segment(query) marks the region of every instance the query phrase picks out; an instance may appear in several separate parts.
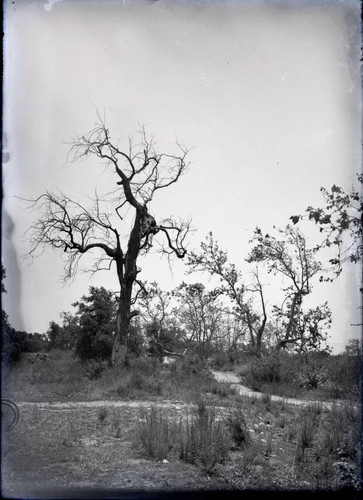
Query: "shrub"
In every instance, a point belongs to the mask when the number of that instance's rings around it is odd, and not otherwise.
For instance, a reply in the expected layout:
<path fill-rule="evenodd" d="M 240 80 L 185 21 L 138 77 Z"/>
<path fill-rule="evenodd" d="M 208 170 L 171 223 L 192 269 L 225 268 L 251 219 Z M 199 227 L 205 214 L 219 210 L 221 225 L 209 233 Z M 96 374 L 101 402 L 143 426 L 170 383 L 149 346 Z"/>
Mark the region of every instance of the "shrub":
<path fill-rule="evenodd" d="M 212 361 L 212 366 L 217 369 L 221 369 L 227 366 L 229 366 L 228 365 L 230 361 L 229 357 L 225 352 L 221 351 L 215 354 Z"/>
<path fill-rule="evenodd" d="M 87 375 L 90 380 L 95 380 L 99 379 L 102 374 L 106 369 L 109 365 L 107 361 L 99 360 L 90 360 L 85 362 L 85 367 Z"/>
<path fill-rule="evenodd" d="M 359 438 L 358 429 L 358 415 L 355 409 L 350 406 L 343 406 L 333 405 L 331 410 L 323 413 L 321 405 L 316 405 L 307 408 L 300 413 L 299 418 L 302 424 L 298 427 L 295 466 L 299 475 L 302 471 L 315 482 L 317 488 L 340 488 L 344 486 L 356 486 L 358 477 L 356 465 Z M 305 453 L 309 448 L 309 454 Z"/>
<path fill-rule="evenodd" d="M 236 390 L 234 387 L 227 384 L 221 383 L 215 381 L 211 383 L 210 392 L 224 398 L 229 397 L 227 396 L 232 395 L 236 394 Z"/>
<path fill-rule="evenodd" d="M 204 466 L 207 471 L 211 471 L 216 464 L 222 462 L 227 458 L 231 443 L 230 436 L 224 423 L 216 419 L 214 411 L 207 408 L 204 402 L 200 401 L 197 407 L 197 415 L 187 413 L 185 417 L 180 419 L 179 425 L 169 420 L 159 408 L 152 407 L 150 411 L 141 411 L 141 418 L 136 427 L 134 445 L 140 447 L 148 457 L 155 458 L 159 460 L 175 455 L 185 462 Z"/>
<path fill-rule="evenodd" d="M 130 393 L 130 389 L 125 379 L 117 384 L 116 391 L 116 393 L 119 397 L 124 398 L 128 397 Z"/>
<path fill-rule="evenodd" d="M 216 419 L 214 411 L 207 408 L 204 402 L 200 401 L 197 408 L 197 416 L 193 419 L 187 418 L 185 425 L 181 427 L 180 451 L 180 458 L 187 463 L 198 464 L 202 464 L 208 471 L 212 470 L 215 465 L 222 462 L 227 458 L 230 447 L 230 437 L 224 424 Z"/>
<path fill-rule="evenodd" d="M 20 360 L 22 351 L 25 351 L 26 341 L 26 333 L 17 331 L 9 324 L 8 320 L 8 316 L 4 310 L 2 310 L 2 321 L 1 328 L 2 334 L 1 357 L 2 361 L 11 365 L 18 362 Z"/>
<path fill-rule="evenodd" d="M 143 390 L 145 390 L 144 391 L 148 389 L 149 383 L 147 377 L 143 374 L 136 371 L 132 370 L 128 377 L 128 384 L 130 388 L 130 389 Z"/>
<path fill-rule="evenodd" d="M 261 398 L 261 402 L 264 406 L 266 411 L 271 411 L 271 404 L 272 400 L 270 395 L 268 394 L 263 394 Z"/>
<path fill-rule="evenodd" d="M 322 414 L 322 406 L 317 403 L 308 406 L 299 411 L 297 422 L 299 422 L 297 429 L 297 442 L 295 458 L 295 464 L 298 465 L 303 461 L 306 448 L 312 448 L 316 433 L 319 427 Z"/>
<path fill-rule="evenodd" d="M 108 414 L 108 410 L 107 407 L 104 406 L 100 408 L 98 412 L 98 420 L 102 423 L 104 422 Z"/>
<path fill-rule="evenodd" d="M 324 364 L 324 358 L 319 357 L 310 355 L 305 357 L 305 362 L 300 372 L 300 385 L 305 388 L 310 389 L 316 389 L 326 383 L 328 379 L 328 371 Z"/>
<path fill-rule="evenodd" d="M 112 424 L 115 431 L 115 437 L 119 439 L 119 437 L 120 439 L 122 434 L 121 425 L 121 418 L 120 411 L 118 410 L 114 410 L 112 418 Z"/>
<path fill-rule="evenodd" d="M 209 370 L 207 362 L 205 360 L 201 360 L 199 356 L 194 353 L 190 353 L 183 357 L 182 361 L 180 365 L 180 370 L 184 375 L 199 374 L 205 373 Z"/>
<path fill-rule="evenodd" d="M 359 356 L 350 356 L 345 353 L 339 355 L 333 356 L 329 363 L 328 372 L 328 377 L 330 384 L 330 388 L 331 396 L 337 398 L 345 398 L 358 399 L 359 393 L 359 381 L 361 365 L 360 367 Z"/>
<path fill-rule="evenodd" d="M 317 437 L 316 448 L 317 454 L 327 456 L 332 455 L 334 459 L 339 458 L 341 450 L 347 457 L 356 462 L 358 451 L 359 434 L 358 415 L 357 410 L 348 405 L 338 405 L 334 404 L 331 410 L 327 413 L 321 426 Z"/>
<path fill-rule="evenodd" d="M 141 418 L 136 427 L 136 433 L 135 444 L 141 446 L 148 457 L 154 458 L 160 460 L 167 458 L 175 445 L 176 430 L 176 426 L 165 417 L 161 410 L 153 406 L 149 412 L 141 411 Z"/>
<path fill-rule="evenodd" d="M 245 382 L 255 390 L 261 390 L 265 384 L 278 383 L 291 383 L 296 378 L 296 364 L 293 363 L 293 357 L 283 353 L 273 353 L 272 355 L 265 357 L 256 359 L 251 365 L 250 369 L 245 378 Z"/>
<path fill-rule="evenodd" d="M 314 420 L 311 414 L 306 414 L 298 427 L 297 436 L 297 442 L 295 454 L 295 465 L 299 465 L 303 461 L 305 453 L 306 448 L 312 447 L 314 437 L 315 433 Z"/>
<path fill-rule="evenodd" d="M 150 376 L 154 374 L 159 370 L 160 364 L 156 358 L 148 357 L 139 357 L 129 361 L 129 370 L 135 372 L 139 373 L 146 376 Z"/>
<path fill-rule="evenodd" d="M 241 408 L 236 408 L 232 413 L 231 411 L 227 420 L 227 425 L 231 435 L 231 437 L 235 445 L 235 447 L 243 450 L 247 448 L 251 443 L 252 441 L 250 432 L 247 427 L 246 421 Z"/>

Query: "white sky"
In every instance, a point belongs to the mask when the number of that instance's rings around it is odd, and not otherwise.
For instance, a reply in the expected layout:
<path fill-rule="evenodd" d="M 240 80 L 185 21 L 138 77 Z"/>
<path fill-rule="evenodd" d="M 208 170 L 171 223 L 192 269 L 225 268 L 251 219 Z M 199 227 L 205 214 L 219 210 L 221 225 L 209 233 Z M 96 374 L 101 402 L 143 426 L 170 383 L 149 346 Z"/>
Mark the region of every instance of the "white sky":
<path fill-rule="evenodd" d="M 70 140 L 91 130 L 96 120 L 95 105 L 104 115 L 112 136 L 123 145 L 142 122 L 155 137 L 162 151 L 173 152 L 175 141 L 180 140 L 190 147 L 190 169 L 178 184 L 160 194 L 150 209 L 157 219 L 170 215 L 193 218 L 193 225 L 197 230 L 191 238 L 190 248 L 197 247 L 210 230 L 236 264 L 244 267 L 243 260 L 248 252 L 248 242 L 256 225 L 270 233 L 273 225 L 284 227 L 291 215 L 302 213 L 308 205 L 318 206 L 323 203 L 319 188 L 336 184 L 349 189 L 361 165 L 361 94 L 359 60 L 359 1 L 292 2 L 165 1 L 90 1 L 84 0 L 5 1 L 4 91 L 4 124 L 10 161 L 4 164 L 5 192 L 4 208 L 15 225 L 10 237 L 6 230 L 8 218 L 3 220 L 3 261 L 8 270 L 6 306 L 13 327 L 45 333 L 51 320 L 59 321 L 59 312 L 72 310 L 71 304 L 87 292 L 90 284 L 116 289 L 116 281 L 110 273 L 101 273 L 91 280 L 88 275 L 80 274 L 72 285 L 61 288 L 62 255 L 49 251 L 30 264 L 20 259 L 28 247 L 24 233 L 36 216 L 16 196 L 34 198 L 46 190 L 61 190 L 82 200 L 97 188 L 101 192 L 110 189 L 104 169 L 94 163 L 70 164 L 66 161 Z M 344 274 L 335 284 L 315 287 L 312 298 L 316 306 L 328 299 L 334 315 L 331 345 L 338 351 L 349 338 L 360 335 L 359 329 L 348 326 L 359 321 L 357 284 L 360 271 L 357 267 Z M 167 263 L 158 256 L 149 258 L 140 276 L 169 290 L 184 280 L 182 263 L 177 262 L 172 274 Z M 187 280 L 200 281 L 202 276 L 197 275 Z"/>

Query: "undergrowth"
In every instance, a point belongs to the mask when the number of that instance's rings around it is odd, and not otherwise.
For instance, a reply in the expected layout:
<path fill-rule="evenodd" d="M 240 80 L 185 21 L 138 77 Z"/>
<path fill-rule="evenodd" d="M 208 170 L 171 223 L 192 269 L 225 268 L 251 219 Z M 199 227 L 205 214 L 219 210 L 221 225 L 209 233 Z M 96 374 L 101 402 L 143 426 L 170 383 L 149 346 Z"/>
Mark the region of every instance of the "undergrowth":
<path fill-rule="evenodd" d="M 315 352 L 300 355 L 283 352 L 276 352 L 271 355 L 253 359 L 248 365 L 248 369 L 239 369 L 238 373 L 241 377 L 242 382 L 253 390 L 289 398 L 295 398 L 329 400 L 339 399 L 358 400 L 359 388 L 360 367 L 357 358 L 343 354 L 332 356 L 325 353 Z"/>
<path fill-rule="evenodd" d="M 162 410 L 152 406 L 149 412 L 142 411 L 140 420 L 137 425 L 134 441 L 134 446 L 140 447 L 146 456 L 160 460 L 175 457 L 187 463 L 203 466 L 206 471 L 211 471 L 217 463 L 221 463 L 227 458 L 231 445 L 232 440 L 226 423 L 218 420 L 213 409 L 206 406 L 205 402 L 201 400 L 198 404 L 196 410 L 193 414 L 187 410 L 185 415 L 180 418 L 178 422 L 165 416 Z"/>
<path fill-rule="evenodd" d="M 216 382 L 204 365 L 196 363 L 193 358 L 184 358 L 170 367 L 162 365 L 157 359 L 148 357 L 131 359 L 127 366 L 119 366 L 111 368 L 104 362 L 81 363 L 68 351 L 54 350 L 49 353 L 46 361 L 37 360 L 33 365 L 25 359 L 7 370 L 5 389 L 7 397 L 16 401 L 45 401 L 115 399 L 127 400 L 136 399 L 180 399 L 193 402 L 198 394 L 212 394 L 218 398 L 227 398 L 236 392 L 230 387 Z"/>

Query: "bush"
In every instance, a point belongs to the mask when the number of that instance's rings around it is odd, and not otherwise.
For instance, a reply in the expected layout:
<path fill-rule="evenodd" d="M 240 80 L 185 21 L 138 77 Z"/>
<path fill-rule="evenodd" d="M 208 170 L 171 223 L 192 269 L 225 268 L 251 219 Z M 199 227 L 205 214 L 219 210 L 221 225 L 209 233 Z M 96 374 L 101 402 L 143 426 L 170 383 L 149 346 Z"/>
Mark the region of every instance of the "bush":
<path fill-rule="evenodd" d="M 252 441 L 250 432 L 247 427 L 246 421 L 241 408 L 236 408 L 233 412 L 232 411 L 227 419 L 227 425 L 236 448 L 244 450 L 250 445 Z"/>
<path fill-rule="evenodd" d="M 8 321 L 8 317 L 4 310 L 2 310 L 2 324 L 1 328 L 2 332 L 2 336 L 1 355 L 2 361 L 10 365 L 17 363 L 20 359 L 22 351 L 23 353 L 26 349 L 26 340 L 27 334 L 24 332 L 18 332 L 10 325 Z"/>
<path fill-rule="evenodd" d="M 305 415 L 305 418 L 303 418 L 301 423 L 298 428 L 297 437 L 297 442 L 295 456 L 295 465 L 299 465 L 304 459 L 305 449 L 312 446 L 315 433 L 315 429 L 313 419 L 310 415 Z"/>
<path fill-rule="evenodd" d="M 148 457 L 154 458 L 160 460 L 167 458 L 175 446 L 176 432 L 176 428 L 175 424 L 170 422 L 159 409 L 152 407 L 149 412 L 141 411 L 141 418 L 137 425 L 136 432 L 136 436 L 134 442 L 135 446 L 141 446 Z"/>
<path fill-rule="evenodd" d="M 90 380 L 95 380 L 99 379 L 102 374 L 109 365 L 108 362 L 101 360 L 90 360 L 86 362 L 85 363 L 85 367 L 87 375 Z"/>
<path fill-rule="evenodd" d="M 89 384 L 93 391 L 93 384 L 90 383 L 86 369 L 87 368 L 74 358 L 70 352 L 59 350 L 53 350 L 48 355 L 46 361 L 36 359 L 34 363 L 30 363 L 25 359 L 10 368 L 7 374 L 7 390 L 12 393 L 12 397 L 16 399 L 25 401 L 34 400 L 56 400 L 59 398 L 68 397 L 85 390 Z"/>
<path fill-rule="evenodd" d="M 269 356 L 256 359 L 251 365 L 249 372 L 245 376 L 245 383 L 250 386 L 254 390 L 261 390 L 265 384 L 275 384 L 288 383 L 290 384 L 295 381 L 297 369 L 295 360 L 295 356 L 294 356 L 278 352 L 280 353 L 274 353 Z"/>
<path fill-rule="evenodd" d="M 220 369 L 224 368 L 229 365 L 230 360 L 228 356 L 225 352 L 221 351 L 219 352 L 218 352 L 213 356 L 212 363 L 213 368 Z"/>
<path fill-rule="evenodd" d="M 98 412 L 98 420 L 102 423 L 104 422 L 108 414 L 108 408 L 104 406 L 100 408 Z"/>
<path fill-rule="evenodd" d="M 296 435 L 297 441 L 295 456 L 295 466 L 298 476 L 303 472 L 306 478 L 310 477 L 315 483 L 318 488 L 332 487 L 337 488 L 348 485 L 356 485 L 358 477 L 356 465 L 358 457 L 359 436 L 358 413 L 356 409 L 350 405 L 333 405 L 331 410 L 324 412 L 321 405 L 315 404 L 300 411 L 298 417 L 299 424 Z"/>
<path fill-rule="evenodd" d="M 194 374 L 202 374 L 209 371 L 207 362 L 205 360 L 201 360 L 199 356 L 193 353 L 190 353 L 183 357 L 180 366 L 180 370 L 183 374 L 188 376 Z"/>
<path fill-rule="evenodd" d="M 334 404 L 331 411 L 327 413 L 317 439 L 316 448 L 320 455 L 332 455 L 335 459 L 339 458 L 339 454 L 340 450 L 344 450 L 345 455 L 353 461 L 357 460 L 359 436 L 358 415 L 357 410 L 348 405 L 338 405 Z"/>
<path fill-rule="evenodd" d="M 140 420 L 137 425 L 134 441 L 134 445 L 142 448 L 146 456 L 160 460 L 175 456 L 188 463 L 204 466 L 208 472 L 218 463 L 222 462 L 227 458 L 231 443 L 230 436 L 224 423 L 216 419 L 215 412 L 207 408 L 204 402 L 200 401 L 197 408 L 197 415 L 186 414 L 186 418 L 180 420 L 179 425 L 169 420 L 160 409 L 153 406 L 149 412 L 142 411 Z"/>
<path fill-rule="evenodd" d="M 328 368 L 328 377 L 330 384 L 330 392 L 332 397 L 339 398 L 347 398 L 358 399 L 359 393 L 359 381 L 361 368 L 358 356 L 350 356 L 345 353 L 336 356 L 332 356 Z"/>
<path fill-rule="evenodd" d="M 219 396 L 222 398 L 226 398 L 230 395 L 235 395 L 236 391 L 235 387 L 231 386 L 228 384 L 221 383 L 216 381 L 212 381 L 210 389 L 210 392 Z"/>
<path fill-rule="evenodd" d="M 300 371 L 300 385 L 305 388 L 310 389 L 316 389 L 322 386 L 327 382 L 328 378 L 328 370 L 326 366 L 326 358 L 322 354 L 316 353 L 312 353 L 304 357 L 304 363 Z"/>
<path fill-rule="evenodd" d="M 113 394 L 125 399 L 141 397 L 158 396 L 162 394 L 164 380 L 160 371 L 161 367 L 156 359 L 148 358 L 138 358 L 131 360 L 127 368 L 123 367 L 117 367 L 108 371 L 101 377 L 100 382 L 101 386 Z"/>
<path fill-rule="evenodd" d="M 197 415 L 194 419 L 187 418 L 186 423 L 181 429 L 180 450 L 180 458 L 187 463 L 198 464 L 202 464 L 209 472 L 218 463 L 222 462 L 227 458 L 231 443 L 229 435 L 224 424 L 216 419 L 214 411 L 207 408 L 204 402 L 198 402 Z"/>
<path fill-rule="evenodd" d="M 135 359 L 129 361 L 129 370 L 135 372 L 140 373 L 146 376 L 150 376 L 154 374 L 158 369 L 160 365 L 157 359 L 150 357 L 139 357 Z"/>

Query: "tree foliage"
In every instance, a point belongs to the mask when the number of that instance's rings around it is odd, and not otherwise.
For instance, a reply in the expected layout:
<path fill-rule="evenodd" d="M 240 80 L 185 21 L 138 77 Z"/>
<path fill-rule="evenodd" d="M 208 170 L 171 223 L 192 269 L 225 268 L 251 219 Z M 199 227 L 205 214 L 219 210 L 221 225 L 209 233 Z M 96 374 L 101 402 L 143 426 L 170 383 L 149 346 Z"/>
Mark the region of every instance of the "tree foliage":
<path fill-rule="evenodd" d="M 319 227 L 319 231 L 324 236 L 323 240 L 319 243 L 318 248 L 334 248 L 334 257 L 329 260 L 333 274 L 333 278 L 339 276 L 342 270 L 343 264 L 347 262 L 357 263 L 362 260 L 363 252 L 362 238 L 363 220 L 363 200 L 360 192 L 352 187 L 351 191 L 348 193 L 338 186 L 333 185 L 330 190 L 324 187 L 320 188 L 323 195 L 324 205 L 318 208 L 310 206 L 306 209 L 306 214 L 290 216 L 290 218 L 294 224 L 305 219 L 312 221 Z M 357 176 L 360 183 L 363 183 L 363 176 L 361 174 Z"/>
<path fill-rule="evenodd" d="M 323 270 L 322 265 L 316 258 L 317 248 L 311 249 L 307 248 L 306 240 L 301 231 L 288 225 L 284 230 L 278 229 L 278 237 L 268 234 L 263 234 L 260 228 L 256 228 L 252 241 L 254 245 L 247 259 L 248 262 L 264 263 L 269 273 L 282 276 L 286 280 L 286 285 L 283 289 L 285 297 L 281 306 L 274 306 L 274 313 L 280 320 L 280 326 L 283 330 L 276 345 L 278 349 L 292 346 L 303 349 L 313 348 L 326 338 L 327 332 L 331 322 L 330 318 L 331 314 L 327 304 L 305 313 L 303 309 L 303 299 L 312 292 L 312 279 Z M 322 331 L 322 323 L 326 328 Z"/>
<path fill-rule="evenodd" d="M 77 302 L 72 305 L 77 308 L 76 315 L 78 322 L 78 331 L 75 349 L 76 355 L 84 362 L 91 360 L 109 360 L 111 354 L 116 328 L 117 302 L 113 293 L 102 287 L 99 288 L 91 286 L 89 290 L 89 295 L 83 297 Z"/>
<path fill-rule="evenodd" d="M 13 364 L 20 360 L 21 353 L 27 350 L 26 342 L 27 340 L 27 336 L 26 332 L 19 332 L 11 326 L 8 316 L 4 309 L 1 309 L 1 323 L 2 339 L 1 354 L 2 360 L 10 364 Z M 7 293 L 6 287 L 5 287 L 6 271 L 5 267 L 1 264 L 1 293 Z"/>
<path fill-rule="evenodd" d="M 140 299 L 140 316 L 143 318 L 145 331 L 148 342 L 148 354 L 157 357 L 160 361 L 165 356 L 181 356 L 183 344 L 182 339 L 183 334 L 179 328 L 175 324 L 171 309 L 171 305 L 172 293 L 162 290 L 156 282 L 152 282 L 147 288 L 147 293 L 142 295 Z"/>
<path fill-rule="evenodd" d="M 232 314 L 242 325 L 240 332 L 240 336 L 245 335 L 246 331 L 243 326 L 246 326 L 248 331 L 252 348 L 259 354 L 261 350 L 263 336 L 267 322 L 267 318 L 263 287 L 259 278 L 257 269 L 252 273 L 253 277 L 253 282 L 249 284 L 245 284 L 241 272 L 236 268 L 235 264 L 229 262 L 227 252 L 221 249 L 218 244 L 214 239 L 211 232 L 203 243 L 201 241 L 201 248 L 199 253 L 195 252 L 191 252 L 188 256 L 188 260 L 189 272 L 198 271 L 205 272 L 212 276 L 218 277 L 220 285 L 217 290 L 219 294 L 227 296 L 230 300 L 232 304 Z M 259 306 L 258 311 L 256 308 L 256 296 L 259 301 Z M 239 340 L 237 335 L 235 341 Z"/>
<path fill-rule="evenodd" d="M 210 354 L 212 346 L 223 334 L 221 330 L 222 309 L 218 299 L 220 293 L 219 289 L 208 292 L 203 284 L 199 283 L 190 284 L 182 283 L 174 292 L 180 304 L 177 313 L 180 321 L 188 335 L 187 342 L 190 347 L 194 346 L 201 360 L 206 360 Z"/>
<path fill-rule="evenodd" d="M 49 339 L 50 345 L 50 349 L 73 350 L 76 344 L 79 331 L 79 324 L 77 316 L 68 312 L 63 312 L 60 314 L 62 321 L 62 325 L 60 325 L 54 321 L 51 321 L 47 332 L 47 336 Z"/>

